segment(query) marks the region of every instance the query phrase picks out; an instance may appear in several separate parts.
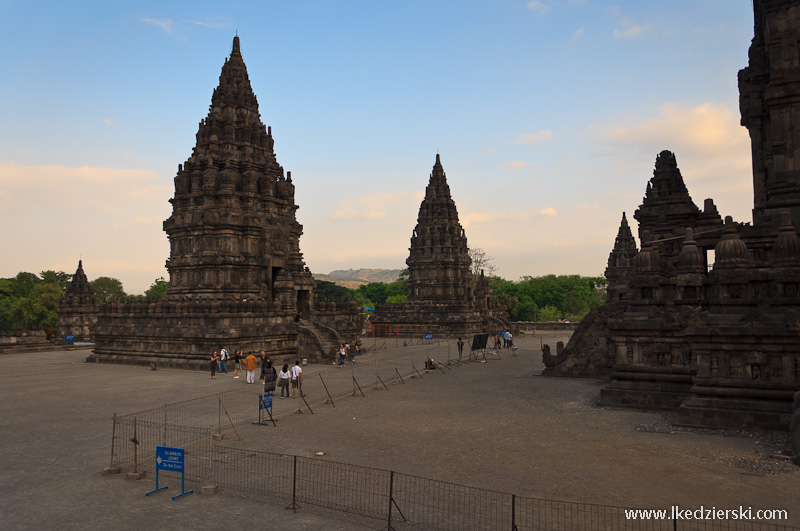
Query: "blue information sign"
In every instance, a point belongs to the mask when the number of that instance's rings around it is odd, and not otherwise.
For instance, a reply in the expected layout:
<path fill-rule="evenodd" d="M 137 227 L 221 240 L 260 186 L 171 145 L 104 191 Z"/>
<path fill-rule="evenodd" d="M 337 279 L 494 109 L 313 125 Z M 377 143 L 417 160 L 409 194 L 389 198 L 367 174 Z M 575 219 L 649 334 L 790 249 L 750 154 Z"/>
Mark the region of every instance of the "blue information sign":
<path fill-rule="evenodd" d="M 156 449 L 156 466 L 158 470 L 164 470 L 180 472 L 184 472 L 184 449 L 180 448 L 157 446 Z"/>
<path fill-rule="evenodd" d="M 191 494 L 193 490 L 185 491 L 185 485 L 184 462 L 184 448 L 177 448 L 160 446 L 156 446 L 156 489 L 146 493 L 146 497 L 151 494 L 168 488 L 168 486 L 159 486 L 159 470 L 164 470 L 177 472 L 181 473 L 182 492 L 172 497 L 173 500 L 186 494 Z"/>

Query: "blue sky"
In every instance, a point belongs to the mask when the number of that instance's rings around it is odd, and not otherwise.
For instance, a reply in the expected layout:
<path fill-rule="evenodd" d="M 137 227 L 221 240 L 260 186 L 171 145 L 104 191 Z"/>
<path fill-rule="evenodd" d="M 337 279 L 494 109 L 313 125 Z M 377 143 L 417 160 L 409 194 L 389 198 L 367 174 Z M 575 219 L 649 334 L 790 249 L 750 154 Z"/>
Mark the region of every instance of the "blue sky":
<path fill-rule="evenodd" d="M 0 41 L 5 52 L 0 71 L 0 241 L 4 254 L 0 277 L 51 269 L 73 272 L 80 257 L 90 279 L 103 275 L 121 279 L 128 292 L 141 292 L 162 275 L 170 247 L 160 225 L 169 215 L 174 173 L 191 153 L 199 121 L 207 115 L 211 95 L 236 32 L 265 124 L 273 127 L 277 159 L 293 176 L 304 234 L 300 243 L 308 266 L 317 274 L 343 268 L 401 268 L 404 262 L 422 195 L 438 151 L 470 245 L 485 249 L 505 279 L 544 273 L 602 275 L 623 211 L 632 219 L 661 149 L 673 150 L 696 205 L 713 196 L 721 213 L 749 222 L 752 200 L 749 137 L 739 123 L 737 71 L 745 66 L 753 28 L 751 2 L 742 0 L 602 1 L 597 0 L 192 2 L 66 2 L 0 2 Z"/>

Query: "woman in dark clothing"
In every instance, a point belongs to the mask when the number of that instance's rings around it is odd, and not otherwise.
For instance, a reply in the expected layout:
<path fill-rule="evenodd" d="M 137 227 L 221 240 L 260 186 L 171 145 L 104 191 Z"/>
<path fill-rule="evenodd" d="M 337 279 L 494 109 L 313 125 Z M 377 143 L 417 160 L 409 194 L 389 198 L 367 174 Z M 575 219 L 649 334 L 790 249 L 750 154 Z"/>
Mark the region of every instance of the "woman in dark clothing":
<path fill-rule="evenodd" d="M 269 360 L 264 351 L 261 351 L 260 363 L 261 363 L 260 377 L 260 381 L 261 383 L 265 383 L 266 368 L 266 365 Z"/>
<path fill-rule="evenodd" d="M 268 358 L 264 368 L 262 368 L 262 371 L 264 383 L 264 393 L 271 393 L 275 391 L 277 376 L 276 370 L 272 365 L 271 360 Z"/>
<path fill-rule="evenodd" d="M 211 378 L 215 380 L 215 374 L 217 370 L 219 361 L 219 357 L 217 353 L 217 351 L 214 351 L 211 357 Z"/>

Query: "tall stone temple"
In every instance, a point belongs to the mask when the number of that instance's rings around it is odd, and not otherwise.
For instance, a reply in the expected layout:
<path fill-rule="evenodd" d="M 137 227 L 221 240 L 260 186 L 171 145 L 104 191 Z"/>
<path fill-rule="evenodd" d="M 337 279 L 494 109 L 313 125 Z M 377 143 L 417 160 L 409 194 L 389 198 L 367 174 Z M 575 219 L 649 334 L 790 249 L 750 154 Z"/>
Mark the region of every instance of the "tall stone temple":
<path fill-rule="evenodd" d="M 702 210 L 695 205 L 685 185 L 674 154 L 665 150 L 657 156 L 654 174 L 634 215 L 639 224 L 639 251 L 624 217 L 607 266 L 608 304 L 592 311 L 582 322 L 567 346 L 551 356 L 545 348 L 545 375 L 564 376 L 610 376 L 611 381 L 601 391 L 602 405 L 676 410 L 680 425 L 788 430 L 791 421 L 793 395 L 800 390 L 800 240 L 796 231 L 800 223 L 800 126 L 800 8 L 788 0 L 754 0 L 755 34 L 749 52 L 749 65 L 739 72 L 741 122 L 749 131 L 752 148 L 754 202 L 752 223 L 735 223 L 730 216 L 722 218 L 712 200 L 706 198 Z"/>
<path fill-rule="evenodd" d="M 466 235 L 459 221 L 456 205 L 452 198 L 440 158 L 437 154 L 425 196 L 420 206 L 417 223 L 412 233 L 408 260 L 408 294 L 406 304 L 379 304 L 371 320 L 378 332 L 385 330 L 388 334 L 395 326 L 407 331 L 423 331 L 429 333 L 464 335 L 510 328 L 496 302 L 492 300 L 488 284 L 482 273 L 478 280 L 473 277 Z"/>
<path fill-rule="evenodd" d="M 68 335 L 73 335 L 76 342 L 89 342 L 93 340 L 93 331 L 98 318 L 99 306 L 96 298 L 90 288 L 88 280 L 83 268 L 82 260 L 79 260 L 78 267 L 65 293 L 59 302 L 57 310 L 57 323 L 59 336 L 63 338 Z"/>
<path fill-rule="evenodd" d="M 212 96 L 207 117 L 200 121 L 192 154 L 178 169 L 174 182 L 173 213 L 162 225 L 170 242 L 170 255 L 166 265 L 171 283 L 165 298 L 157 302 L 111 303 L 103 306 L 96 330 L 96 348 L 88 361 L 146 362 L 157 361 L 169 364 L 206 366 L 212 350 L 220 348 L 266 351 L 273 357 L 292 359 L 301 356 L 314 360 L 330 355 L 343 333 L 347 338 L 360 333 L 361 327 L 355 303 L 313 303 L 314 280 L 303 260 L 299 244 L 302 228 L 296 219 L 295 188 L 290 174 L 276 160 L 272 131 L 262 123 L 257 99 L 252 89 L 237 36 Z"/>

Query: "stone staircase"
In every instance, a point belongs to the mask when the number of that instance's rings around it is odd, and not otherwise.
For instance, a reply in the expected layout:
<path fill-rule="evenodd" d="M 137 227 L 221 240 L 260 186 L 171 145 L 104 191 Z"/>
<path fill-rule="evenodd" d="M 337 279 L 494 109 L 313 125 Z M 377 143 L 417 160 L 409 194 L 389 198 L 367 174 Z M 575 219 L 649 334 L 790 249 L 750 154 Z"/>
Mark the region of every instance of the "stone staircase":
<path fill-rule="evenodd" d="M 329 327 L 323 325 L 307 322 L 297 323 L 298 329 L 298 337 L 302 357 L 306 357 L 311 360 L 324 362 L 335 359 L 339 349 L 339 345 L 343 342 L 336 331 Z"/>

